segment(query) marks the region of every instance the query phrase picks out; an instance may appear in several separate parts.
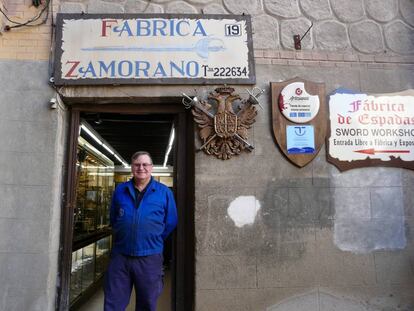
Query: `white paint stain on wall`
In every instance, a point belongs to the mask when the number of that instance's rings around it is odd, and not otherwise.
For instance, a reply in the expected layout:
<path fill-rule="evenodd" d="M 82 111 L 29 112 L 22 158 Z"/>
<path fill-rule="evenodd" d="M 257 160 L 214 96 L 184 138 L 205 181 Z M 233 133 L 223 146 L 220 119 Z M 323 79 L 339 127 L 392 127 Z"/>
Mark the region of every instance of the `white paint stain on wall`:
<path fill-rule="evenodd" d="M 260 209 L 260 202 L 253 196 L 240 196 L 233 200 L 230 204 L 227 210 L 228 215 L 234 222 L 236 226 L 240 228 L 246 225 L 250 225 L 254 223 L 257 213 Z"/>

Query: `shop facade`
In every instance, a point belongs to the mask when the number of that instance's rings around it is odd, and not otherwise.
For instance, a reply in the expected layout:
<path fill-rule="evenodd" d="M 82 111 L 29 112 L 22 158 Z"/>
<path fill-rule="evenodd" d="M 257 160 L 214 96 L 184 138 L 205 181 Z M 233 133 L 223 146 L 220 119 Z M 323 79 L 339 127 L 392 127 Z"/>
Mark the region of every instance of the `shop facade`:
<path fill-rule="evenodd" d="M 0 191 L 2 198 L 0 219 L 3 241 L 0 245 L 2 292 L 0 310 L 66 310 L 69 306 L 69 284 L 68 255 L 72 250 L 72 241 L 67 239 L 74 224 L 67 220 L 73 215 L 72 201 L 76 150 L 73 140 L 79 131 L 79 114 L 86 112 L 147 114 L 163 112 L 173 115 L 180 124 L 177 164 L 184 179 L 177 180 L 178 198 L 182 203 L 181 226 L 177 232 L 178 271 L 175 286 L 175 310 L 334 310 L 410 310 L 414 308 L 414 242 L 412 233 L 414 226 L 414 172 L 406 168 L 374 166 L 357 168 L 342 172 L 328 161 L 326 143 L 310 163 L 300 168 L 284 156 L 273 135 L 271 83 L 283 82 L 297 77 L 325 85 L 327 104 L 329 94 L 340 88 L 368 94 L 394 93 L 414 88 L 414 5 L 410 0 L 376 1 L 244 1 L 119 1 L 74 1 L 46 2 L 37 7 L 28 2 L 7 0 L 1 9 L 14 21 L 24 22 L 26 16 L 36 16 L 46 4 L 50 14 L 42 25 L 2 30 L 0 53 L 1 168 Z M 86 83 L 82 85 L 58 84 L 53 81 L 57 41 L 51 24 L 56 22 L 56 13 L 75 14 L 111 14 L 119 18 L 136 14 L 198 14 L 199 19 L 209 14 L 235 16 L 243 14 L 250 17 L 254 82 L 207 83 L 186 81 L 181 83 Z M 255 122 L 248 130 L 248 142 L 255 146 L 252 151 L 244 150 L 226 161 L 198 150 L 203 144 L 199 137 L 198 124 L 182 103 L 184 93 L 205 100 L 209 94 L 225 83 L 244 99 L 255 86 L 266 91 L 258 99 L 262 108 L 258 107 Z M 301 49 L 295 49 L 294 35 L 299 35 Z M 3 16 L 2 25 L 14 25 Z"/>

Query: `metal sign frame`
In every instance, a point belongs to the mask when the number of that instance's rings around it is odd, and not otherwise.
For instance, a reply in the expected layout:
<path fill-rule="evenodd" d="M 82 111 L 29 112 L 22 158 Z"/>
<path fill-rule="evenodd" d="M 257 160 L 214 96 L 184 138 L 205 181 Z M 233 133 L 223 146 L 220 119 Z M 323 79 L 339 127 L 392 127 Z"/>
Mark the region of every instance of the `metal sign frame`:
<path fill-rule="evenodd" d="M 144 84 L 149 85 L 153 84 L 157 85 L 162 84 L 255 84 L 256 80 L 253 52 L 253 45 L 251 19 L 249 15 L 235 15 L 213 14 L 209 15 L 193 14 L 76 14 L 58 13 L 56 21 L 56 37 L 54 67 L 54 85 L 119 85 Z M 221 78 L 207 78 L 201 77 L 190 78 L 186 77 L 158 78 L 86 78 L 70 79 L 63 79 L 61 59 L 65 52 L 62 47 L 64 34 L 65 21 L 70 20 L 97 20 L 116 19 L 125 21 L 132 19 L 155 19 L 153 18 L 165 19 L 210 20 L 225 20 L 230 19 L 239 22 L 245 22 L 245 28 L 247 39 L 245 43 L 247 47 L 247 59 L 246 68 L 248 65 L 248 75 L 244 78 L 235 78 L 231 76 L 228 78 L 220 74 Z M 208 70 L 211 70 L 207 65 Z"/>

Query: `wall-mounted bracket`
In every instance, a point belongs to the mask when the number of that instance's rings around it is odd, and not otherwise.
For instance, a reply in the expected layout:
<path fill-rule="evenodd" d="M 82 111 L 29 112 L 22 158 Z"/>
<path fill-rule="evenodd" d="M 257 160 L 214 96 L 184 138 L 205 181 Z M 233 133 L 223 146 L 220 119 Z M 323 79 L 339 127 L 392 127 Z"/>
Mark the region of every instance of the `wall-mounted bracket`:
<path fill-rule="evenodd" d="M 300 35 L 295 35 L 293 36 L 294 40 L 294 44 L 295 50 L 301 50 L 301 40 Z"/>
<path fill-rule="evenodd" d="M 293 36 L 294 42 L 294 46 L 295 50 L 301 50 L 301 42 L 302 40 L 308 33 L 313 26 L 313 22 L 308 29 L 301 38 L 299 34 L 297 34 Z"/>

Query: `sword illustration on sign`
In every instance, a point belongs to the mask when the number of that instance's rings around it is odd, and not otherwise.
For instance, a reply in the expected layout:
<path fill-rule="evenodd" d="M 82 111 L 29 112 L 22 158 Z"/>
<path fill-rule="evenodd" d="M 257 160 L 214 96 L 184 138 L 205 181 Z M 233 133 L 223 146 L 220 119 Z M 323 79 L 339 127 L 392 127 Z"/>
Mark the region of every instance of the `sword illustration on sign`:
<path fill-rule="evenodd" d="M 226 50 L 224 43 L 221 39 L 215 38 L 205 38 L 199 40 L 195 45 L 191 46 L 173 46 L 175 45 L 167 46 L 107 46 L 101 46 L 85 48 L 80 49 L 83 51 L 98 51 L 121 52 L 131 51 L 134 52 L 195 52 L 199 56 L 204 59 L 208 59 L 210 52 L 217 52 Z"/>
<path fill-rule="evenodd" d="M 360 153 L 369 154 L 373 155 L 377 153 L 396 153 L 394 154 L 403 153 L 410 153 L 410 150 L 384 150 L 368 149 L 364 149 L 362 150 L 357 150 L 353 151 L 356 152 Z"/>

